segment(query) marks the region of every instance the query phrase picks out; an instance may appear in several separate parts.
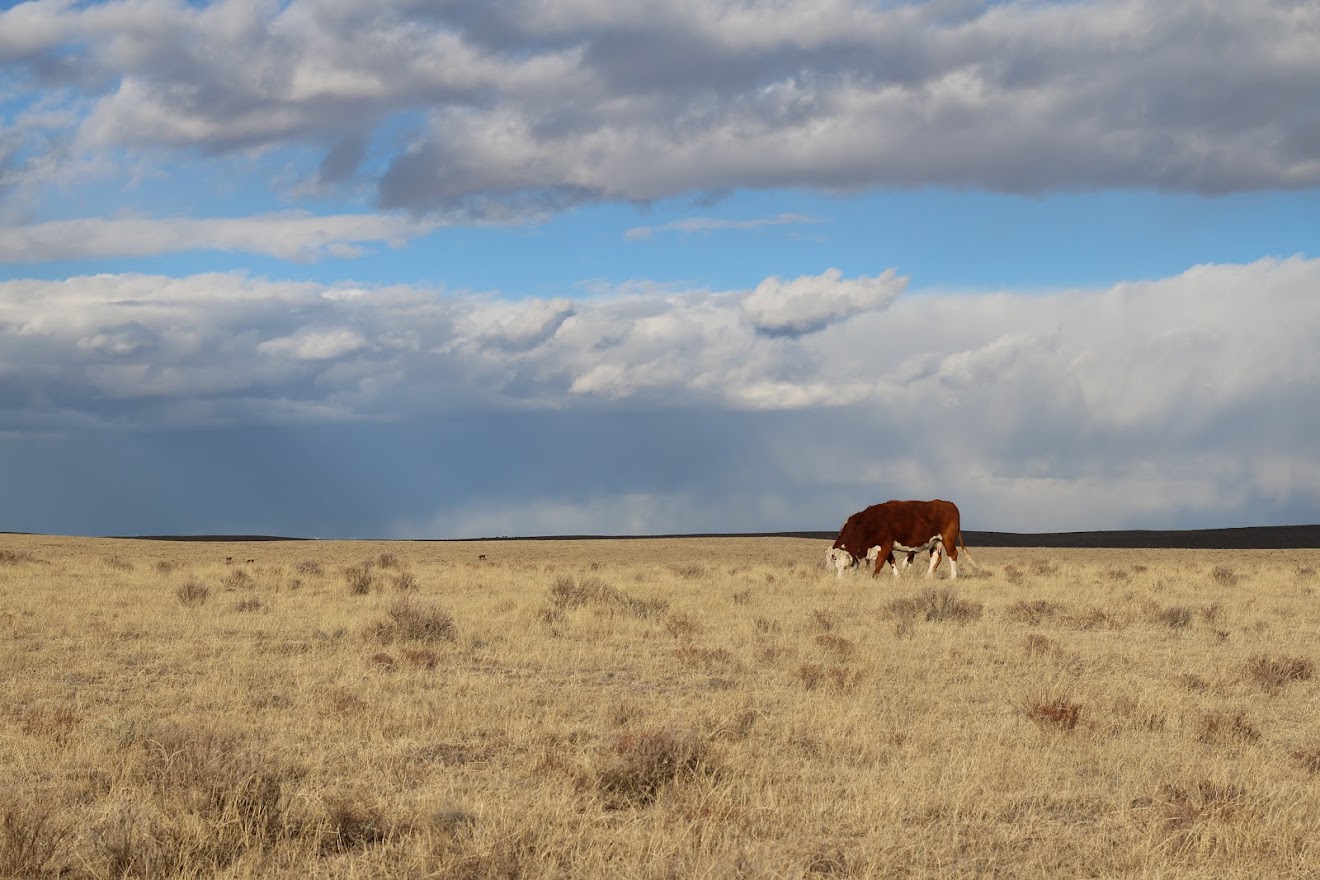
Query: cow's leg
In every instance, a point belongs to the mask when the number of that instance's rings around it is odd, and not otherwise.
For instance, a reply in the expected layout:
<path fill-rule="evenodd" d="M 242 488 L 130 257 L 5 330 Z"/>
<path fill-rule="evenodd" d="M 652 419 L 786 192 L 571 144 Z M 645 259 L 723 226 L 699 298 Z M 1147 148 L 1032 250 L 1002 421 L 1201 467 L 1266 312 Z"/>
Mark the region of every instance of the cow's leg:
<path fill-rule="evenodd" d="M 959 533 L 957 529 L 953 528 L 941 534 L 943 548 L 949 559 L 951 572 L 950 579 L 956 579 L 957 575 L 957 565 L 958 549 L 957 542 L 959 537 Z"/>
<path fill-rule="evenodd" d="M 941 557 L 941 551 L 938 543 L 930 552 L 930 560 L 926 577 L 931 577 L 939 564 Z"/>
<path fill-rule="evenodd" d="M 888 563 L 893 570 L 896 577 L 898 569 L 894 568 L 892 555 L 893 547 L 893 539 L 888 539 L 881 543 L 877 551 L 876 564 L 873 572 L 873 576 L 878 575 L 884 565 Z"/>

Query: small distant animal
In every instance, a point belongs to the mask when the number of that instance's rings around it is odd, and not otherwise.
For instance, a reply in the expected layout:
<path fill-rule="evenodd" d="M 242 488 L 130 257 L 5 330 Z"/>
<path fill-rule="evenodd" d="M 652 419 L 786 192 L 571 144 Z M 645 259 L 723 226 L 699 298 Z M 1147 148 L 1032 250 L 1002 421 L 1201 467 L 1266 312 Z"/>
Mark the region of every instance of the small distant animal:
<path fill-rule="evenodd" d="M 246 560 L 246 564 L 251 564 L 255 563 L 255 559 L 251 558 L 250 558 Z"/>
<path fill-rule="evenodd" d="M 486 554 L 479 554 L 477 558 L 480 560 L 485 560 L 486 558 Z"/>
<path fill-rule="evenodd" d="M 225 559 L 225 564 L 232 564 L 233 558 L 232 556 L 227 556 Z"/>

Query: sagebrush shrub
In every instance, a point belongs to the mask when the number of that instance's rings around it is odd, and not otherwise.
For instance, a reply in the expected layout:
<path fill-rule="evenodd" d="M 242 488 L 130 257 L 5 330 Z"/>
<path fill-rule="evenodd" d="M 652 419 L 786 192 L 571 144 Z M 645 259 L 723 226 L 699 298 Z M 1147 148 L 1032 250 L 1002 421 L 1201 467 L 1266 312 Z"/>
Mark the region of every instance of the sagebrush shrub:
<path fill-rule="evenodd" d="M 210 595 L 210 588 L 203 582 L 195 578 L 190 578 L 177 588 L 175 594 L 178 600 L 185 606 L 194 607 L 205 603 Z"/>
<path fill-rule="evenodd" d="M 604 766 L 596 773 L 596 786 L 606 796 L 607 804 L 612 807 L 643 806 L 653 803 L 664 787 L 711 770 L 709 748 L 693 732 L 666 727 L 621 732 L 615 739 L 604 761 Z"/>
<path fill-rule="evenodd" d="M 457 637 L 457 628 L 453 618 L 449 613 L 437 607 L 415 603 L 407 599 L 400 599 L 393 604 L 387 613 L 388 618 L 375 626 L 375 635 L 379 640 L 389 642 L 393 640 L 427 642 L 454 641 Z"/>
<path fill-rule="evenodd" d="M 1272 657 L 1264 655 L 1255 655 L 1248 662 L 1246 668 L 1247 674 L 1258 683 L 1268 688 L 1278 688 L 1290 682 L 1310 679 L 1314 673 L 1314 664 L 1309 658 L 1295 657 Z"/>
<path fill-rule="evenodd" d="M 344 575 L 351 595 L 366 595 L 370 593 L 374 582 L 372 561 L 367 561 L 359 565 L 344 568 Z"/>
<path fill-rule="evenodd" d="M 1043 730 L 1073 731 L 1081 721 L 1082 705 L 1062 696 L 1050 695 L 1030 699 L 1023 705 L 1022 710 L 1030 720 Z"/>

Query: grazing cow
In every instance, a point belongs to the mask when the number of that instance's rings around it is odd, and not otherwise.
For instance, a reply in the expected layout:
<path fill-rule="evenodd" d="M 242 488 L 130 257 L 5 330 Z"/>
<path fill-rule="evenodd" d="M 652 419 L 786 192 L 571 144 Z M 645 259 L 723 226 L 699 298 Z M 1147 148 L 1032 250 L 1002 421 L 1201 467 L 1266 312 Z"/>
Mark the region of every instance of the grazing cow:
<path fill-rule="evenodd" d="M 934 500 L 930 501 L 891 501 L 873 505 L 849 517 L 834 543 L 834 548 L 843 550 L 855 557 L 874 561 L 874 576 L 887 562 L 896 577 L 898 573 L 892 554 L 895 550 L 910 553 L 941 547 L 950 560 L 951 578 L 956 579 L 959 548 L 966 549 L 962 542 L 959 511 L 951 501 Z M 932 574 L 940 559 L 939 555 L 932 553 L 927 576 Z"/>

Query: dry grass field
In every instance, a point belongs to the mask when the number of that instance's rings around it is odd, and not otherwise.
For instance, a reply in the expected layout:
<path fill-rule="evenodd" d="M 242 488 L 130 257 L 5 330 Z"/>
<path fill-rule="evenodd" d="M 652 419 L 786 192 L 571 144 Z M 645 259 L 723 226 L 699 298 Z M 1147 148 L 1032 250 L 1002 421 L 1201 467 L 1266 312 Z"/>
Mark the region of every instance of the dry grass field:
<path fill-rule="evenodd" d="M 782 538 L 460 543 L 289 542 L 185 543 L 0 535 L 0 877 L 680 878 L 785 877 L 1320 877 L 1320 552 L 979 550 L 956 583 L 944 578 L 834 576 L 822 561 L 828 542 Z"/>

